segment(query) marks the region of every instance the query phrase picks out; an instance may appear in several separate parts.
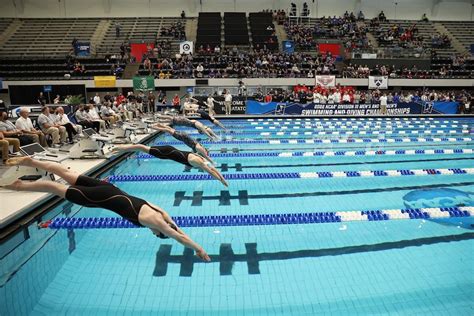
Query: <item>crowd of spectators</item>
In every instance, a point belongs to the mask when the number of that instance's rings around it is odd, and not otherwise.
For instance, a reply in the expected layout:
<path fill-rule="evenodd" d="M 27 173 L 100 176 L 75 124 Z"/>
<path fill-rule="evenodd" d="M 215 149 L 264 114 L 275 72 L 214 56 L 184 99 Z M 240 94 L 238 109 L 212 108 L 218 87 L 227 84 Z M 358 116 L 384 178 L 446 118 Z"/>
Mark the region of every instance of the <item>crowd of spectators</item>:
<path fill-rule="evenodd" d="M 295 41 L 296 47 L 303 50 L 314 49 L 315 47 L 317 38 L 335 38 L 343 40 L 345 48 L 351 50 L 356 48 L 361 49 L 370 48 L 370 43 L 366 34 L 368 29 L 363 21 L 357 21 L 356 16 L 351 12 L 346 11 L 343 16 L 323 17 L 315 22 L 314 26 L 310 27 L 303 24 L 291 24 L 288 20 L 284 25 L 289 38 Z"/>
<path fill-rule="evenodd" d="M 380 76 L 388 76 L 391 78 L 424 79 L 443 77 L 451 77 L 457 75 L 457 72 L 467 70 L 467 62 L 471 59 L 465 55 L 453 55 L 451 58 L 451 63 L 445 63 L 438 67 L 433 67 L 429 70 L 425 69 L 419 69 L 416 65 L 410 66 L 403 66 L 397 67 L 394 65 L 376 65 L 370 68 L 366 65 L 357 65 L 350 63 L 342 68 L 342 77 L 347 78 L 368 78 L 369 75 Z M 436 64 L 436 60 L 433 60 L 433 64 Z"/>
<path fill-rule="evenodd" d="M 431 38 L 431 46 L 434 48 L 447 48 L 451 47 L 451 41 L 449 37 L 445 34 L 433 34 Z"/>
<path fill-rule="evenodd" d="M 335 57 L 328 53 L 324 55 L 314 55 L 302 53 L 292 54 L 288 54 L 261 49 L 248 52 L 224 49 L 218 53 L 210 55 L 202 55 L 195 57 L 191 54 L 186 55 L 176 54 L 174 58 L 145 59 L 143 66 L 151 74 L 158 78 L 201 78 L 205 77 L 212 78 L 235 78 L 268 77 L 272 78 L 297 77 L 313 78 L 315 75 L 326 74 L 337 74 L 335 62 Z"/>
<path fill-rule="evenodd" d="M 333 104 L 368 104 L 372 103 L 376 104 L 380 102 L 380 97 L 385 95 L 388 103 L 411 102 L 417 102 L 440 101 L 450 102 L 455 101 L 460 103 L 461 107 L 469 110 L 471 101 L 474 96 L 470 90 L 436 90 L 424 89 L 396 91 L 386 90 L 358 90 L 350 86 L 338 86 L 330 88 L 319 86 L 310 87 L 305 85 L 297 85 L 291 90 L 287 90 L 280 88 L 270 89 L 264 94 L 260 88 L 252 97 L 257 100 L 264 102 L 293 102 L 305 104 L 308 103 Z"/>
<path fill-rule="evenodd" d="M 179 21 L 175 22 L 171 25 L 166 27 L 162 27 L 160 31 L 160 36 L 167 37 L 173 37 L 174 39 L 181 40 L 185 40 L 186 38 L 185 27 L 183 23 Z"/>

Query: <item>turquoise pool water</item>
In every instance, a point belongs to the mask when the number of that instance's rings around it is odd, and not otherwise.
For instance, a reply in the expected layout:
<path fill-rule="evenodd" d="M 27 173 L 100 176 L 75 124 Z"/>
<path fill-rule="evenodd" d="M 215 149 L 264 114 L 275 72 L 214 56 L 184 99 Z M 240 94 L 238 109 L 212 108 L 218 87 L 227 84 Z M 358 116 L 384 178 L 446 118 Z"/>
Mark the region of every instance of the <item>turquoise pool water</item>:
<path fill-rule="evenodd" d="M 469 218 L 437 220 L 410 219 L 370 222 L 364 221 L 312 224 L 200 227 L 185 228 L 186 232 L 206 249 L 213 259 L 212 263 L 202 263 L 175 241 L 158 239 L 145 229 L 38 230 L 35 226 L 29 228 L 29 239 L 16 246 L 22 235 L 2 246 L 0 301 L 0 315 L 79 315 L 88 314 L 129 315 L 315 315 L 382 314 L 405 315 L 474 315 L 474 235 Z M 416 169 L 474 168 L 472 132 L 474 120 L 466 118 L 410 119 L 366 119 L 234 120 L 224 121 L 230 132 L 221 135 L 224 141 L 206 144 L 223 174 L 356 171 Z M 228 189 L 216 181 L 116 182 L 121 189 L 161 206 L 173 216 L 276 214 L 401 209 L 410 206 L 421 207 L 474 206 L 474 176 L 467 174 L 390 177 L 351 177 L 233 180 Z M 202 173 L 169 161 L 132 156 L 107 175 L 189 175 Z M 106 210 L 92 209 L 64 203 L 50 212 L 50 216 L 102 217 L 115 216 Z M 335 155 L 309 156 L 313 152 L 336 153 L 363 151 L 364 155 Z M 440 150 L 444 153 L 414 154 L 410 150 Z M 153 143 L 174 142 L 171 137 L 159 137 Z M 408 150 L 408 154 L 389 154 L 399 150 Z M 308 134 L 336 131 L 341 134 Z M 451 153 L 457 149 L 463 149 L 464 153 Z"/>

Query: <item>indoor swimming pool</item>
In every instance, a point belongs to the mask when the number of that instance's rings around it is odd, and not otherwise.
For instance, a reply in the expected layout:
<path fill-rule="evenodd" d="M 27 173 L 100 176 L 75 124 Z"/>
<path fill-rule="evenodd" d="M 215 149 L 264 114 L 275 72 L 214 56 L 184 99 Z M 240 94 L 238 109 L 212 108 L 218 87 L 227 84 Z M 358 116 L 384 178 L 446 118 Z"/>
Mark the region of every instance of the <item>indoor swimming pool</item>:
<path fill-rule="evenodd" d="M 129 193 L 159 205 L 179 221 L 189 235 L 205 248 L 213 261 L 205 263 L 175 241 L 158 239 L 146 229 L 132 228 L 82 229 L 81 223 L 66 229 L 38 229 L 34 224 L 28 228 L 28 234 L 15 237 L 1 247 L 0 315 L 128 315 L 318 315 L 381 314 L 404 315 L 472 315 L 474 311 L 474 230 L 474 151 L 474 118 L 411 117 L 407 118 L 264 118 L 222 120 L 228 131 L 213 127 L 221 140 L 209 142 L 193 130 L 178 128 L 200 139 L 229 183 L 228 189 L 204 173 L 168 160 L 160 160 L 137 152 L 102 176 Z M 105 210 L 82 207 L 65 202 L 49 212 L 45 219 L 70 217 L 77 218 L 115 218 L 115 214 Z M 169 136 L 157 136 L 150 144 L 170 144 L 184 150 L 188 148 Z"/>

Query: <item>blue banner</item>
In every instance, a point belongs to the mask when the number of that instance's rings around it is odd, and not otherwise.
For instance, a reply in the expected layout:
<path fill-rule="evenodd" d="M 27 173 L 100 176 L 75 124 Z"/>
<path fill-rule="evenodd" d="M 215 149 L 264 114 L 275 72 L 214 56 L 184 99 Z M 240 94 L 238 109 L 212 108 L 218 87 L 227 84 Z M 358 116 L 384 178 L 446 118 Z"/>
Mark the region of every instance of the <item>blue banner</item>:
<path fill-rule="evenodd" d="M 249 100 L 247 104 L 246 114 L 279 114 L 302 115 L 318 115 L 322 116 L 341 115 L 351 115 L 360 116 L 381 114 L 380 108 L 380 104 L 319 104 L 311 103 L 305 104 L 280 102 L 280 103 L 275 102 L 265 103 Z M 418 103 L 411 102 L 409 103 L 387 104 L 387 115 L 421 114 L 423 109 L 423 105 Z"/>
<path fill-rule="evenodd" d="M 294 41 L 288 40 L 282 42 L 283 50 L 284 53 L 294 53 L 295 49 L 295 46 Z"/>
<path fill-rule="evenodd" d="M 90 42 L 76 42 L 74 48 L 76 57 L 77 56 L 90 56 Z"/>
<path fill-rule="evenodd" d="M 47 93 L 48 92 L 52 92 L 52 86 L 50 85 L 44 85 L 43 88 L 43 92 Z"/>
<path fill-rule="evenodd" d="M 458 112 L 459 104 L 456 102 L 447 102 L 435 101 L 433 105 L 433 111 L 434 113 L 447 114 L 457 114 Z"/>

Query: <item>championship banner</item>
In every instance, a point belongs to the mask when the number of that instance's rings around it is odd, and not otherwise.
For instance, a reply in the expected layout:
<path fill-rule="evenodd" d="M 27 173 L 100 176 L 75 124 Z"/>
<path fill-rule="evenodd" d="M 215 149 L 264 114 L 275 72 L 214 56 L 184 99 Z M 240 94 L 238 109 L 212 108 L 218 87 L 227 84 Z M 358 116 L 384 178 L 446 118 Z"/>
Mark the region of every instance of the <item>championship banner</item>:
<path fill-rule="evenodd" d="M 116 77 L 114 76 L 94 76 L 94 83 L 95 87 L 115 87 L 116 85 Z"/>
<path fill-rule="evenodd" d="M 336 78 L 335 76 L 325 75 L 319 75 L 315 77 L 315 85 L 318 85 L 326 88 L 331 87 L 335 87 L 336 83 Z"/>
<path fill-rule="evenodd" d="M 245 114 L 246 112 L 246 97 L 237 96 L 233 96 L 231 109 L 231 113 L 234 114 Z M 218 114 L 225 114 L 224 99 L 224 97 L 220 96 L 215 96 L 217 97 L 213 97 L 215 102 L 214 103 L 214 111 Z M 205 102 L 207 101 L 207 96 L 195 96 L 194 98 L 198 100 L 200 106 L 205 106 Z"/>
<path fill-rule="evenodd" d="M 154 77 L 152 76 L 146 76 L 142 77 L 133 77 L 133 88 L 134 90 L 145 91 L 155 90 Z"/>
<path fill-rule="evenodd" d="M 368 87 L 370 89 L 388 89 L 388 76 L 369 76 L 369 80 Z"/>
<path fill-rule="evenodd" d="M 184 41 L 180 43 L 180 54 L 193 54 L 193 42 L 191 41 Z"/>
<path fill-rule="evenodd" d="M 74 46 L 75 55 L 78 56 L 84 57 L 85 56 L 90 56 L 90 42 L 76 42 Z"/>
<path fill-rule="evenodd" d="M 459 110 L 459 103 L 457 102 L 435 101 L 429 101 L 422 104 L 423 108 L 423 113 L 430 114 L 458 114 Z"/>
<path fill-rule="evenodd" d="M 247 114 L 273 114 L 304 115 L 330 116 L 335 115 L 345 115 L 362 116 L 377 115 L 381 114 L 380 105 L 378 104 L 320 104 L 310 103 L 306 104 L 277 102 L 263 103 L 251 100 L 247 100 Z M 418 103 L 411 102 L 409 103 L 392 103 L 387 105 L 387 115 L 420 114 L 422 114 L 423 106 Z"/>

